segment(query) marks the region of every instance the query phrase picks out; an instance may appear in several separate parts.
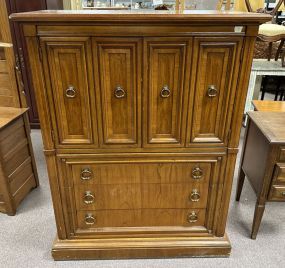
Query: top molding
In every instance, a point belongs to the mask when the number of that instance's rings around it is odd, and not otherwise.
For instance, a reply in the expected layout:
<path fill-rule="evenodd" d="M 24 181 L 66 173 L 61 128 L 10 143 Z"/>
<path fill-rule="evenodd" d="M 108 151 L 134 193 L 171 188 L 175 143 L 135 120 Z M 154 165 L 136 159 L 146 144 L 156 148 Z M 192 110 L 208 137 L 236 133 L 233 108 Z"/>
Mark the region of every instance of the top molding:
<path fill-rule="evenodd" d="M 248 24 L 261 24 L 270 21 L 272 18 L 269 14 L 242 12 L 220 11 L 210 11 L 206 10 L 192 11 L 166 11 L 144 10 L 102 10 L 98 11 L 82 10 L 42 10 L 44 11 L 39 11 L 19 13 L 13 13 L 10 17 L 13 21 L 28 22 L 64 22 L 68 21 L 85 22 L 90 22 L 94 21 L 103 22 L 125 22 L 129 21 L 136 22 L 152 22 L 156 21 L 168 23 L 174 22 L 203 23 L 222 23 L 247 25 Z"/>

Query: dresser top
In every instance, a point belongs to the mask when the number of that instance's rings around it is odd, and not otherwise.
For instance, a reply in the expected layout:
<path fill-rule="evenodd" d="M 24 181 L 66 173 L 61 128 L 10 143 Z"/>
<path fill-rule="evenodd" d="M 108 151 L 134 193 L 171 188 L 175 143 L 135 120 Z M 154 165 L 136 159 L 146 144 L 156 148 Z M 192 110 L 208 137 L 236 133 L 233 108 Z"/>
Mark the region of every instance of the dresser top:
<path fill-rule="evenodd" d="M 245 24 L 251 23 L 256 24 L 260 24 L 271 20 L 271 16 L 267 14 L 243 12 L 198 10 L 172 11 L 142 10 L 42 10 L 38 11 L 19 13 L 15 13 L 10 16 L 11 19 L 18 21 L 72 21 L 164 21 L 168 22 L 175 21 L 207 22 L 208 24 L 212 22 L 229 22 Z"/>
<path fill-rule="evenodd" d="M 27 108 L 22 108 L 4 107 L 0 107 L 0 129 L 4 128 L 6 126 L 11 122 L 19 117 L 23 114 L 29 109 Z"/>
<path fill-rule="evenodd" d="M 248 114 L 251 119 L 257 126 L 260 130 L 271 143 L 285 143 L 285 112 L 248 112 Z"/>

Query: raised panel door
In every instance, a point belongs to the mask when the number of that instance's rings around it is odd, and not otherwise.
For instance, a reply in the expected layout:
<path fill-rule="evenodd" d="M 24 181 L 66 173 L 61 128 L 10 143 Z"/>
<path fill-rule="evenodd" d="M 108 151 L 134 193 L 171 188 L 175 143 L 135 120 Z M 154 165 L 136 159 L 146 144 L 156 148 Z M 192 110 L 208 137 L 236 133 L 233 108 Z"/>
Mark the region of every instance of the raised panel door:
<path fill-rule="evenodd" d="M 49 74 L 45 74 L 51 76 L 50 94 L 54 107 L 53 120 L 56 138 L 59 145 L 89 145 L 94 144 L 93 125 L 95 129 L 96 119 L 91 114 L 91 106 L 90 95 L 92 84 L 92 73 L 89 61 L 90 57 L 91 47 L 89 38 L 74 38 L 67 41 L 59 38 L 50 39 L 46 38 L 44 41 L 44 49 L 46 50 L 47 58 L 45 62 L 48 66 Z"/>
<path fill-rule="evenodd" d="M 127 39 L 117 38 L 107 39 L 94 39 L 94 49 L 97 72 L 97 86 L 100 90 L 100 96 L 98 97 L 101 116 L 100 120 L 101 124 L 101 143 L 103 147 L 122 146 L 126 146 L 137 147 L 140 143 L 140 99 L 141 77 L 141 43 L 140 39 Z"/>
<path fill-rule="evenodd" d="M 193 61 L 191 87 L 191 99 L 188 114 L 188 141 L 191 143 L 210 143 L 226 145 L 233 105 L 236 89 L 236 82 L 238 78 L 238 72 L 240 57 L 240 52 L 242 45 L 242 38 L 218 38 L 195 38 L 194 45 Z"/>
<path fill-rule="evenodd" d="M 144 126 L 148 129 L 144 129 L 145 135 L 145 146 L 175 146 L 180 147 L 184 146 L 185 114 L 183 108 L 188 95 L 187 87 L 188 83 L 187 78 L 189 74 L 188 67 L 189 56 L 191 45 L 191 40 L 167 38 L 157 40 L 148 38 L 145 42 L 144 52 L 146 81 L 144 89 Z"/>

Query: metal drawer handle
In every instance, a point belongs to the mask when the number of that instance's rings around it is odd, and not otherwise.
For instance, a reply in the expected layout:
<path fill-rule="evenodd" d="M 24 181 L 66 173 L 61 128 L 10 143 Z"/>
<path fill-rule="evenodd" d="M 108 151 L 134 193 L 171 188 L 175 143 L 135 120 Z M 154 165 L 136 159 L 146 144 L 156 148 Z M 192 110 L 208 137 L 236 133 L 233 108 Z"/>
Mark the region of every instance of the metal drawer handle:
<path fill-rule="evenodd" d="M 202 178 L 203 174 L 203 170 L 201 168 L 197 167 L 195 167 L 194 169 L 193 167 L 192 174 L 193 179 L 197 180 Z"/>
<path fill-rule="evenodd" d="M 66 90 L 66 97 L 69 98 L 75 98 L 76 94 L 76 91 L 74 87 L 73 86 L 69 86 Z"/>
<path fill-rule="evenodd" d="M 217 87 L 216 89 L 215 85 L 210 85 L 209 84 L 207 93 L 208 97 L 212 98 L 217 96 L 218 92 Z"/>
<path fill-rule="evenodd" d="M 170 96 L 171 92 L 168 86 L 166 84 L 162 89 L 160 93 L 161 97 L 164 98 L 168 98 Z"/>
<path fill-rule="evenodd" d="M 193 189 L 191 195 L 190 196 L 190 200 L 194 202 L 198 202 L 199 201 L 201 196 L 200 195 L 199 191 L 197 189 Z"/>
<path fill-rule="evenodd" d="M 92 193 L 91 191 L 86 191 L 84 195 L 84 196 L 83 200 L 85 204 L 90 204 L 94 203 L 95 199 L 95 197 Z"/>
<path fill-rule="evenodd" d="M 92 225 L 96 223 L 96 217 L 91 214 L 86 214 L 85 217 L 85 223 L 88 225 Z"/>
<path fill-rule="evenodd" d="M 126 96 L 126 92 L 125 91 L 121 86 L 117 86 L 114 92 L 114 95 L 115 97 L 121 99 L 119 98 L 124 98 Z"/>
<path fill-rule="evenodd" d="M 192 211 L 188 216 L 187 219 L 189 223 L 194 223 L 198 221 L 198 216 L 196 212 Z"/>
<path fill-rule="evenodd" d="M 92 171 L 88 168 L 84 168 L 86 169 L 82 169 L 81 172 L 81 179 L 84 180 L 90 180 L 92 177 Z"/>

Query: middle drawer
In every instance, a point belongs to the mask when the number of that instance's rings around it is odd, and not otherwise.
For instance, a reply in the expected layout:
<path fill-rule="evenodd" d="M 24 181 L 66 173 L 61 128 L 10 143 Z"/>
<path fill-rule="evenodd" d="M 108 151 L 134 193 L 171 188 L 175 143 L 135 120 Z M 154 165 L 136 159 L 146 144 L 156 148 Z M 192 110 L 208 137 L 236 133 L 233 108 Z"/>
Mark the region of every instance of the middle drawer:
<path fill-rule="evenodd" d="M 77 185 L 75 188 L 76 204 L 77 210 L 94 210 L 117 209 L 126 209 L 151 208 L 206 208 L 208 189 L 207 184 L 194 183 L 182 184 L 183 183 L 175 184 L 162 184 L 158 183 L 144 184 L 139 184 L 116 184 L 84 185 Z"/>

